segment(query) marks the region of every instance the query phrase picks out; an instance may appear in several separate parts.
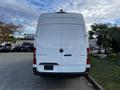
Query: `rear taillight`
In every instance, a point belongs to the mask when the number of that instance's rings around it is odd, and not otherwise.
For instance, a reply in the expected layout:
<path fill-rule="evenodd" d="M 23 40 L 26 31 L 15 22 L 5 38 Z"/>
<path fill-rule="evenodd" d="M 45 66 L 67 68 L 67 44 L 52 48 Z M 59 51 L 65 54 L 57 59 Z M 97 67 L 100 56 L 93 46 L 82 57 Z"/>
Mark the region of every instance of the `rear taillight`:
<path fill-rule="evenodd" d="M 34 48 L 33 57 L 33 64 L 36 64 L 36 48 Z"/>
<path fill-rule="evenodd" d="M 90 51 L 90 48 L 87 48 L 87 64 L 90 64 L 90 59 L 89 55 Z"/>

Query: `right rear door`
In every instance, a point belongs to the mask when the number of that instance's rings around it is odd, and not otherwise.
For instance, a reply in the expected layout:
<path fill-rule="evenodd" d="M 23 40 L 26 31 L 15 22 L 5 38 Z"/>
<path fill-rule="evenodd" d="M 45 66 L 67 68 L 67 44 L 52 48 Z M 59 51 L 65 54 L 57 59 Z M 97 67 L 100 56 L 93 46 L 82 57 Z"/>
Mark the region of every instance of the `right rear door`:
<path fill-rule="evenodd" d="M 86 48 L 85 33 L 83 27 L 79 24 L 62 24 L 62 48 L 64 51 L 62 54 L 62 72 L 84 72 L 86 68 L 86 57 L 87 55 Z"/>

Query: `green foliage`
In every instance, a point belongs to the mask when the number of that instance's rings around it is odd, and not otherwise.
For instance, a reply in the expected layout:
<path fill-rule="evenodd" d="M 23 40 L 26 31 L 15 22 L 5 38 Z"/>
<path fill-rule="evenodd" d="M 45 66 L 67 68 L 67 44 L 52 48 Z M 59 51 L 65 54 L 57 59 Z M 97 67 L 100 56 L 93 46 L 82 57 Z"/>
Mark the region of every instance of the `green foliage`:
<path fill-rule="evenodd" d="M 94 32 L 93 31 L 89 31 L 89 39 L 94 39 L 93 34 L 94 36 Z"/>
<path fill-rule="evenodd" d="M 16 41 L 16 38 L 13 36 L 9 36 L 8 38 L 8 42 L 9 41 L 13 43 L 17 42 Z"/>
<path fill-rule="evenodd" d="M 113 49 L 113 51 L 116 53 L 120 52 L 120 28 L 115 27 L 113 27 L 111 28 L 110 29 L 109 35 L 110 37 L 109 44 L 110 42 L 109 46 Z"/>
<path fill-rule="evenodd" d="M 92 31 L 91 30 L 89 34 L 91 35 L 90 36 L 96 35 L 97 37 L 96 36 L 97 40 L 97 45 L 99 46 L 99 50 L 100 50 L 102 46 L 105 50 L 105 53 L 107 53 L 107 49 L 110 48 L 112 48 L 113 51 L 117 53 L 120 52 L 120 29 L 117 25 L 105 24 L 93 24 L 92 26 L 91 24 L 91 29 Z M 91 33 L 92 32 L 92 35 Z"/>

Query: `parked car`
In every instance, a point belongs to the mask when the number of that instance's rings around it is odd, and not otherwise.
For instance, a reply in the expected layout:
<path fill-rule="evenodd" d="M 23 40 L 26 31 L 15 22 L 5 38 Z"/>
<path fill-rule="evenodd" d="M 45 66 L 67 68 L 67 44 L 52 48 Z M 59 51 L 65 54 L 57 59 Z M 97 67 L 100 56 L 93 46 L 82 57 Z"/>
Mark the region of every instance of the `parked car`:
<path fill-rule="evenodd" d="M 33 43 L 29 42 L 23 42 L 23 44 L 21 46 L 21 51 L 28 52 L 32 52 L 34 48 L 34 47 Z"/>
<path fill-rule="evenodd" d="M 3 45 L 0 45 L 0 51 L 3 52 L 7 52 L 11 51 L 11 48 L 12 44 L 11 43 L 7 43 Z"/>
<path fill-rule="evenodd" d="M 14 45 L 11 50 L 11 51 L 16 52 L 21 52 L 22 50 L 21 49 L 21 45 Z"/>
<path fill-rule="evenodd" d="M 4 51 L 3 50 L 3 45 L 0 45 L 0 52 Z"/>

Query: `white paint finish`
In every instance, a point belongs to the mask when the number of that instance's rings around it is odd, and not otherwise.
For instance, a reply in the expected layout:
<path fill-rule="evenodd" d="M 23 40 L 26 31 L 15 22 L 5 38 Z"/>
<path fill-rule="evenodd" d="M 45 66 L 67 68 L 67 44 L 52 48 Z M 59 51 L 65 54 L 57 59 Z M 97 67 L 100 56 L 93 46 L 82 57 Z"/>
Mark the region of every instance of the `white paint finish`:
<path fill-rule="evenodd" d="M 77 72 L 85 72 L 86 68 L 85 65 L 74 65 L 76 66 L 70 65 L 69 66 L 65 65 L 67 66 L 62 66 L 62 72 L 65 72 L 63 73 L 68 72 L 69 74 L 69 72 L 71 73 L 74 72 L 72 73 Z"/>
<path fill-rule="evenodd" d="M 81 25 L 71 25 L 67 24 L 66 26 L 66 24 L 62 24 L 62 47 L 64 51 L 62 54 L 62 64 L 67 65 L 79 65 L 77 64 L 81 65 L 85 65 L 86 64 L 86 59 L 87 53 L 86 55 L 87 51 L 86 53 L 86 48 L 85 35 L 83 29 Z M 63 56 L 66 54 L 71 54 L 71 56 Z M 83 66 L 85 67 L 87 66 Z"/>
<path fill-rule="evenodd" d="M 58 65 L 53 66 L 54 70 L 44 70 L 44 65 L 37 65 L 37 70 L 40 72 L 61 72 L 61 67 L 62 66 Z"/>
<path fill-rule="evenodd" d="M 36 37 L 36 52 L 37 66 L 37 70 L 40 72 L 84 72 L 86 69 L 87 50 L 86 52 L 88 45 L 86 44 L 88 44 L 87 40 L 85 27 L 83 18 L 81 14 L 74 14 L 70 13 L 60 14 L 55 14 L 51 13 L 49 14 L 43 14 L 40 16 L 37 28 Z M 54 66 L 54 70 L 44 70 L 44 66 L 42 65 L 38 65 L 41 63 L 58 63 L 59 65 Z M 58 52 L 61 48 L 65 51 L 62 53 Z M 73 56 L 64 56 L 64 54 L 70 54 Z"/>
<path fill-rule="evenodd" d="M 66 13 L 62 14 L 56 13 L 44 13 L 43 15 L 42 13 L 39 19 L 39 23 L 38 21 L 39 25 L 42 24 L 46 24 L 57 23 L 67 23 L 71 24 L 69 23 L 74 24 L 84 24 L 83 17 L 81 14 L 71 13 Z M 63 18 L 63 21 L 61 22 L 61 18 Z"/>
<path fill-rule="evenodd" d="M 42 62 L 43 63 L 59 63 L 57 64 L 61 65 L 61 53 L 59 53 L 59 49 L 61 48 L 61 34 L 60 36 L 61 32 L 60 25 L 56 24 L 58 25 L 53 24 L 50 24 L 46 25 L 40 25 L 39 31 L 37 31 L 38 35 L 37 33 L 37 37 L 36 41 L 37 41 L 36 47 L 37 45 L 36 49 L 37 53 L 36 52 L 37 58 L 37 64 L 39 69 L 37 69 L 39 70 L 41 69 L 43 71 L 41 68 L 39 68 L 39 64 Z M 59 71 L 61 70 L 56 69 Z"/>

